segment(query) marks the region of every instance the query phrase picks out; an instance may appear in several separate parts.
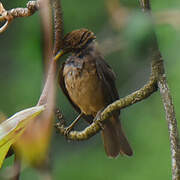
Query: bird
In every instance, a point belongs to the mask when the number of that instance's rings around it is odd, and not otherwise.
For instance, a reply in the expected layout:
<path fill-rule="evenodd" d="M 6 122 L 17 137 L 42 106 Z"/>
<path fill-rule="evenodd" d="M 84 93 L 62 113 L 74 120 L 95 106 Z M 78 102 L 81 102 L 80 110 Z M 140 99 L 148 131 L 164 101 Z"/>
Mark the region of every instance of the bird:
<path fill-rule="evenodd" d="M 99 49 L 95 34 L 91 31 L 87 29 L 83 28 L 82 29 L 74 30 L 66 34 L 63 39 L 63 44 L 59 54 L 59 56 L 63 56 L 65 54 L 72 53 L 62 65 L 59 72 L 58 77 L 58 82 L 63 92 L 66 96 L 79 115 L 68 128 L 67 127 L 68 132 L 72 130 L 76 123 L 83 117 L 87 122 L 91 123 L 98 113 L 100 112 L 113 102 L 119 99 L 119 95 L 115 83 L 115 74 L 112 69 L 107 63 L 104 58 Z M 120 110 L 116 110 L 112 115 L 102 126 L 102 137 L 105 151 L 108 157 L 112 158 L 116 158 L 119 154 L 124 155 L 131 156 L 133 155 L 133 151 L 122 128 L 121 123 L 119 119 L 120 114 Z"/>

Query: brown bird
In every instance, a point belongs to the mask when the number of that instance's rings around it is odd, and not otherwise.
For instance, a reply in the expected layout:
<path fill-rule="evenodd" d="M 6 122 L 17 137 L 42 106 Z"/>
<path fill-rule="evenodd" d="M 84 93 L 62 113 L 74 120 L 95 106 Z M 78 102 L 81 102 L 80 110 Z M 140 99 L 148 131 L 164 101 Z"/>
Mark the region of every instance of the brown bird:
<path fill-rule="evenodd" d="M 109 104 L 120 98 L 119 97 L 118 92 L 115 85 L 115 75 L 111 68 L 105 61 L 98 49 L 94 33 L 86 29 L 80 29 L 71 32 L 66 35 L 63 40 L 63 47 L 60 56 L 67 53 L 73 53 L 66 61 L 63 65 L 59 73 L 59 82 L 60 86 L 67 97 L 75 109 L 80 114 L 74 122 L 67 128 L 69 132 L 81 117 L 91 123 L 94 117 Z M 120 111 L 119 110 L 112 114 L 111 118 L 107 120 L 102 129 L 102 135 L 104 146 L 107 156 L 112 157 L 116 157 L 120 154 L 125 154 L 131 156 L 133 152 L 123 131 L 119 118 Z"/>

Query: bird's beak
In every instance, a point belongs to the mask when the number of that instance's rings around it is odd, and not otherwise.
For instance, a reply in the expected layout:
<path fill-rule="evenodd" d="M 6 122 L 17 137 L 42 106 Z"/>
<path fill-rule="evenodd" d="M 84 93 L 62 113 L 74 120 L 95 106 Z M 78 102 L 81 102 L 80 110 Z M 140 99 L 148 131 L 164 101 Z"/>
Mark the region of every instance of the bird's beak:
<path fill-rule="evenodd" d="M 65 54 L 65 51 L 61 49 L 56 55 L 54 58 L 54 61 L 56 61 L 62 56 Z"/>

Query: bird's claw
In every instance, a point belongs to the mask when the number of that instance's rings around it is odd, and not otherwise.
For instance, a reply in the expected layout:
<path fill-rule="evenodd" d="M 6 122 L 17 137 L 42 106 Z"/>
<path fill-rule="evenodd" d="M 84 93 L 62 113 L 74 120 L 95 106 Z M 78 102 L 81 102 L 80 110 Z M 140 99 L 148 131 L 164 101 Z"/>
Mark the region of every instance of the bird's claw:
<path fill-rule="evenodd" d="M 97 122 L 101 129 L 104 129 L 104 127 L 102 122 L 99 121 Z"/>
<path fill-rule="evenodd" d="M 101 129 L 104 129 L 103 123 L 100 121 L 99 120 L 101 116 L 101 114 L 103 110 L 100 110 L 96 115 L 96 116 L 93 121 L 93 122 L 98 124 L 99 125 Z"/>
<path fill-rule="evenodd" d="M 54 124 L 55 129 L 56 127 L 56 132 L 59 133 L 59 131 L 62 135 L 64 127 L 65 126 L 63 122 L 61 121 L 62 122 L 58 122 Z"/>
<path fill-rule="evenodd" d="M 55 109 L 55 114 L 56 118 L 60 121 L 64 121 L 64 118 L 62 113 L 60 109 L 58 108 Z"/>
<path fill-rule="evenodd" d="M 64 134 L 67 138 L 72 129 L 71 127 L 66 127 L 68 128 L 64 128 Z"/>

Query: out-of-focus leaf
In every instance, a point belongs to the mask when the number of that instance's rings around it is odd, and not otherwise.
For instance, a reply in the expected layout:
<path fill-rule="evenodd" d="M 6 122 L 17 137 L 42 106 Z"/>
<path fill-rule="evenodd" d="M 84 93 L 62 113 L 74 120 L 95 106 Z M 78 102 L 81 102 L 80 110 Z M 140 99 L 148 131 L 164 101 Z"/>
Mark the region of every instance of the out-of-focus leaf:
<path fill-rule="evenodd" d="M 36 107 L 29 108 L 19 112 L 14 115 L 5 121 L 0 124 L 0 166 L 1 168 L 4 159 L 11 145 L 17 141 L 17 137 L 18 139 L 22 134 L 26 128 L 28 123 L 34 118 L 38 116 L 41 112 L 45 110 L 45 106 L 34 106 Z"/>
<path fill-rule="evenodd" d="M 0 112 L 0 123 L 1 123 L 7 119 L 6 115 L 4 113 Z"/>
<path fill-rule="evenodd" d="M 36 167 L 44 166 L 46 161 L 51 137 L 53 124 L 52 121 L 53 121 L 55 96 L 55 87 L 54 83 L 56 66 L 55 65 L 55 61 L 53 61 L 49 68 L 48 76 L 42 93 L 39 100 L 38 105 L 46 103 L 46 110 L 39 116 L 29 123 L 28 127 L 27 128 L 23 134 L 14 145 L 16 153 L 21 157 L 21 159 L 31 166 Z"/>
<path fill-rule="evenodd" d="M 9 142 L 8 142 L 2 147 L 0 147 L 0 169 L 2 165 L 5 157 L 8 152 L 8 151 L 12 144 L 10 140 Z"/>
<path fill-rule="evenodd" d="M 38 167 L 43 165 L 43 164 L 46 159 L 49 145 L 52 129 L 52 116 L 48 118 L 43 115 L 47 113 L 46 112 L 45 110 L 40 116 L 31 121 L 27 128 L 24 132 L 22 136 L 18 139 L 14 145 L 16 153 L 19 155 L 24 162 L 34 167 Z"/>

